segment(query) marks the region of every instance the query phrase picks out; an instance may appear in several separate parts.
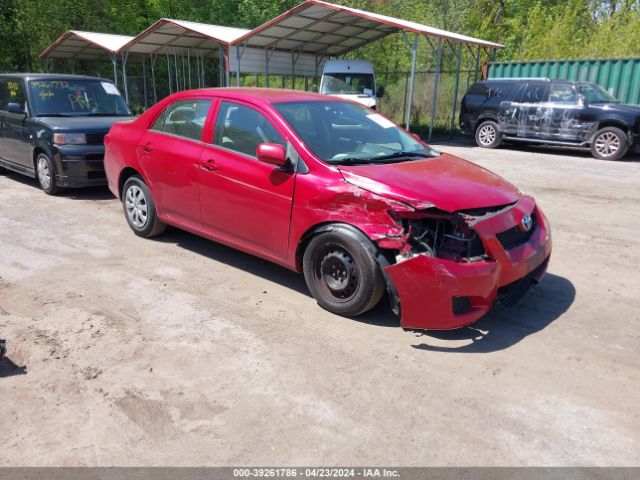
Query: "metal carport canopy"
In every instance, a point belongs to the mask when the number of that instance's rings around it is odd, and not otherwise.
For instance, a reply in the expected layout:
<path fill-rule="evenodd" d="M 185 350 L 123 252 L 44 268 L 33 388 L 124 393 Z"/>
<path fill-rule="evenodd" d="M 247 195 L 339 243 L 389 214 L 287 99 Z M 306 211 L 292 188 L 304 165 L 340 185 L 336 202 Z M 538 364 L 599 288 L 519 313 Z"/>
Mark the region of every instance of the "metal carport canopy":
<path fill-rule="evenodd" d="M 162 18 L 125 44 L 121 50 L 134 54 L 173 54 L 177 52 L 182 54 L 191 49 L 209 52 L 218 52 L 220 46 L 228 46 L 230 42 L 248 33 L 247 29 L 213 25 L 174 19 Z"/>
<path fill-rule="evenodd" d="M 190 62 L 192 57 L 196 59 L 198 86 L 204 86 L 204 58 L 217 53 L 220 57 L 221 63 L 228 64 L 227 57 L 228 46 L 231 41 L 245 34 L 250 30 L 167 18 L 161 18 L 120 48 L 122 59 L 124 76 L 126 77 L 126 65 L 129 54 L 140 55 L 143 59 L 143 68 L 145 56 L 149 56 L 151 60 L 151 69 L 154 94 L 154 99 L 156 98 L 155 75 L 155 58 L 159 55 L 166 55 L 170 86 L 172 81 L 176 81 L 176 89 L 179 89 L 179 77 L 177 69 L 178 58 L 183 61 L 185 55 L 189 64 L 189 74 L 191 70 Z M 169 59 L 172 55 L 174 59 L 175 75 L 172 77 L 169 67 Z M 125 80 L 125 95 L 128 96 Z M 189 76 L 189 85 L 192 80 Z"/>
<path fill-rule="evenodd" d="M 316 0 L 308 0 L 259 27 L 232 41 L 232 45 L 242 44 L 251 47 L 289 51 L 324 56 L 338 56 L 394 33 L 406 32 L 488 48 L 497 49 L 503 45 L 447 31 L 410 21 Z"/>
<path fill-rule="evenodd" d="M 45 70 L 47 67 L 47 62 L 49 58 L 58 58 L 72 60 L 80 60 L 93 61 L 98 60 L 108 54 L 113 66 L 114 81 L 117 86 L 118 82 L 116 55 L 122 47 L 134 38 L 130 36 L 73 30 L 68 30 L 38 56 L 45 60 Z"/>
<path fill-rule="evenodd" d="M 458 84 L 463 44 L 478 47 L 477 62 L 480 57 L 480 49 L 502 49 L 502 44 L 487 41 L 409 21 L 317 0 L 308 0 L 231 42 L 237 49 L 237 67 L 238 85 L 243 52 L 245 48 L 261 49 L 266 52 L 267 64 L 270 52 L 291 52 L 294 73 L 295 69 L 296 55 L 313 55 L 317 58 L 339 56 L 394 33 L 402 33 L 404 40 L 412 54 L 411 73 L 404 126 L 409 130 L 413 97 L 419 36 L 424 36 L 436 55 L 436 77 L 434 90 L 429 138 L 431 138 L 442 55 L 442 41 L 459 43 L 459 48 L 455 52 L 457 61 L 456 88 Z M 430 37 L 438 40 L 438 46 L 434 45 Z M 457 95 L 453 95 L 454 108 L 457 101 Z M 407 36 L 413 32 L 412 42 Z"/>
<path fill-rule="evenodd" d="M 134 38 L 130 36 L 72 30 L 68 30 L 40 54 L 38 58 L 58 58 L 78 60 L 98 60 L 106 55 L 114 55 L 126 44 Z"/>

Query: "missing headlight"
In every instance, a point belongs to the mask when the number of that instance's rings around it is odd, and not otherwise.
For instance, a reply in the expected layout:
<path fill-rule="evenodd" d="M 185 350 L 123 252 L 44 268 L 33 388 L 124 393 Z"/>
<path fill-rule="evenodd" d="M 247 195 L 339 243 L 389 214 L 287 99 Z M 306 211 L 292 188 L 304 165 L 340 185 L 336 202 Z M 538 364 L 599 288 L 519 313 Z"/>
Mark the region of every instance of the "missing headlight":
<path fill-rule="evenodd" d="M 480 260 L 485 258 L 485 250 L 482 241 L 476 232 L 468 226 L 461 216 L 443 213 L 425 214 L 401 220 L 407 234 L 407 242 L 412 253 L 421 253 L 440 258 L 461 262 L 468 262 Z"/>

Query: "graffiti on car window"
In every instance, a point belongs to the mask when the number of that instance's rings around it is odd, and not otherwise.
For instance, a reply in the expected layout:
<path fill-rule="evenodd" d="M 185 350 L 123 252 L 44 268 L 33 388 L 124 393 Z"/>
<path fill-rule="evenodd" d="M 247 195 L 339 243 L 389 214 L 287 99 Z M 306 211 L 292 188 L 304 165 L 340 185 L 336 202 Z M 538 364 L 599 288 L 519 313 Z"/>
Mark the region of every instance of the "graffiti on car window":
<path fill-rule="evenodd" d="M 49 89 L 69 88 L 69 83 L 66 81 L 56 80 L 51 81 L 32 81 L 31 86 L 35 88 Z"/>
<path fill-rule="evenodd" d="M 74 91 L 76 92 L 69 93 L 68 96 L 72 110 L 74 111 L 78 110 L 82 111 L 89 110 L 98 106 L 98 105 L 95 99 L 89 97 L 86 92 L 80 91 Z"/>
<path fill-rule="evenodd" d="M 20 86 L 18 82 L 13 82 L 9 81 L 7 84 L 9 93 L 11 97 L 16 97 L 18 93 L 19 89 Z"/>
<path fill-rule="evenodd" d="M 47 101 L 51 99 L 51 98 L 55 96 L 54 92 L 50 90 L 41 90 L 38 95 L 42 101 Z"/>

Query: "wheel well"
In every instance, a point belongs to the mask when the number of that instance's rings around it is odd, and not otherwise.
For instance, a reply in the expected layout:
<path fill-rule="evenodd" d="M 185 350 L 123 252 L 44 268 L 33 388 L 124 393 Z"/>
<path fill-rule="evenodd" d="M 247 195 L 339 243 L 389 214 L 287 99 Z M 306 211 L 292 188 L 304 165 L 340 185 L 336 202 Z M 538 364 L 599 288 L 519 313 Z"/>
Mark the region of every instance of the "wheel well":
<path fill-rule="evenodd" d="M 40 147 L 35 147 L 33 151 L 32 159 L 33 163 L 34 173 L 36 170 L 36 164 L 37 158 L 40 153 L 45 153 L 46 155 L 46 151 Z"/>
<path fill-rule="evenodd" d="M 131 167 L 126 167 L 126 168 L 122 170 L 119 177 L 118 186 L 118 196 L 121 200 L 122 191 L 124 184 L 128 178 L 129 178 L 134 175 L 140 175 L 138 171 Z"/>
<path fill-rule="evenodd" d="M 296 271 L 301 272 L 302 270 L 302 262 L 304 253 L 311 239 L 320 234 L 321 233 L 339 229 L 345 230 L 355 234 L 360 234 L 367 238 L 369 238 L 362 230 L 350 224 L 338 222 L 327 222 L 315 225 L 307 230 L 300 238 L 296 251 Z"/>
<path fill-rule="evenodd" d="M 476 132 L 478 128 L 483 122 L 488 121 L 492 121 L 499 125 L 497 117 L 496 117 L 492 115 L 486 115 L 485 113 L 485 115 L 478 118 L 477 119 L 474 126 L 474 133 Z"/>
<path fill-rule="evenodd" d="M 628 135 L 630 130 L 628 126 L 623 122 L 616 120 L 605 120 L 598 123 L 598 130 L 608 127 L 615 127 L 620 129 Z"/>

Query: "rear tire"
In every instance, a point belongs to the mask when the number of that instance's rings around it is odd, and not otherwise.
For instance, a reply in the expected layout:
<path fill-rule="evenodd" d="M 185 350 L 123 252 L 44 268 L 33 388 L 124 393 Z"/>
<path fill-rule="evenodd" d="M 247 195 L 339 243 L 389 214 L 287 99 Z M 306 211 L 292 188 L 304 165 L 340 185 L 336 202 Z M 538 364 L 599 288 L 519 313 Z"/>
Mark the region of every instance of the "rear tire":
<path fill-rule="evenodd" d="M 61 189 L 56 184 L 56 171 L 53 162 L 49 156 L 44 153 L 39 153 L 36 159 L 35 168 L 36 178 L 43 192 L 49 195 L 56 195 Z"/>
<path fill-rule="evenodd" d="M 627 135 L 621 129 L 614 127 L 606 127 L 597 131 L 590 146 L 593 158 L 604 160 L 619 160 L 626 155 L 629 147 Z"/>
<path fill-rule="evenodd" d="M 158 219 L 156 210 L 151 193 L 144 181 L 139 175 L 133 175 L 126 180 L 123 187 L 121 196 L 125 217 L 130 227 L 136 235 L 146 238 L 150 238 L 159 235 L 165 231 L 166 225 Z"/>
<path fill-rule="evenodd" d="M 303 268 L 305 280 L 310 291 L 321 307 L 333 313 L 344 316 L 356 316 L 373 308 L 380 300 L 385 290 L 385 282 L 380 267 L 372 252 L 376 250 L 368 238 L 359 232 L 345 231 L 336 230 L 322 233 L 312 239 L 305 250 L 303 258 Z"/>
<path fill-rule="evenodd" d="M 477 145 L 482 148 L 498 148 L 502 143 L 502 136 L 498 124 L 493 121 L 483 121 L 477 128 L 475 134 L 475 140 Z"/>

